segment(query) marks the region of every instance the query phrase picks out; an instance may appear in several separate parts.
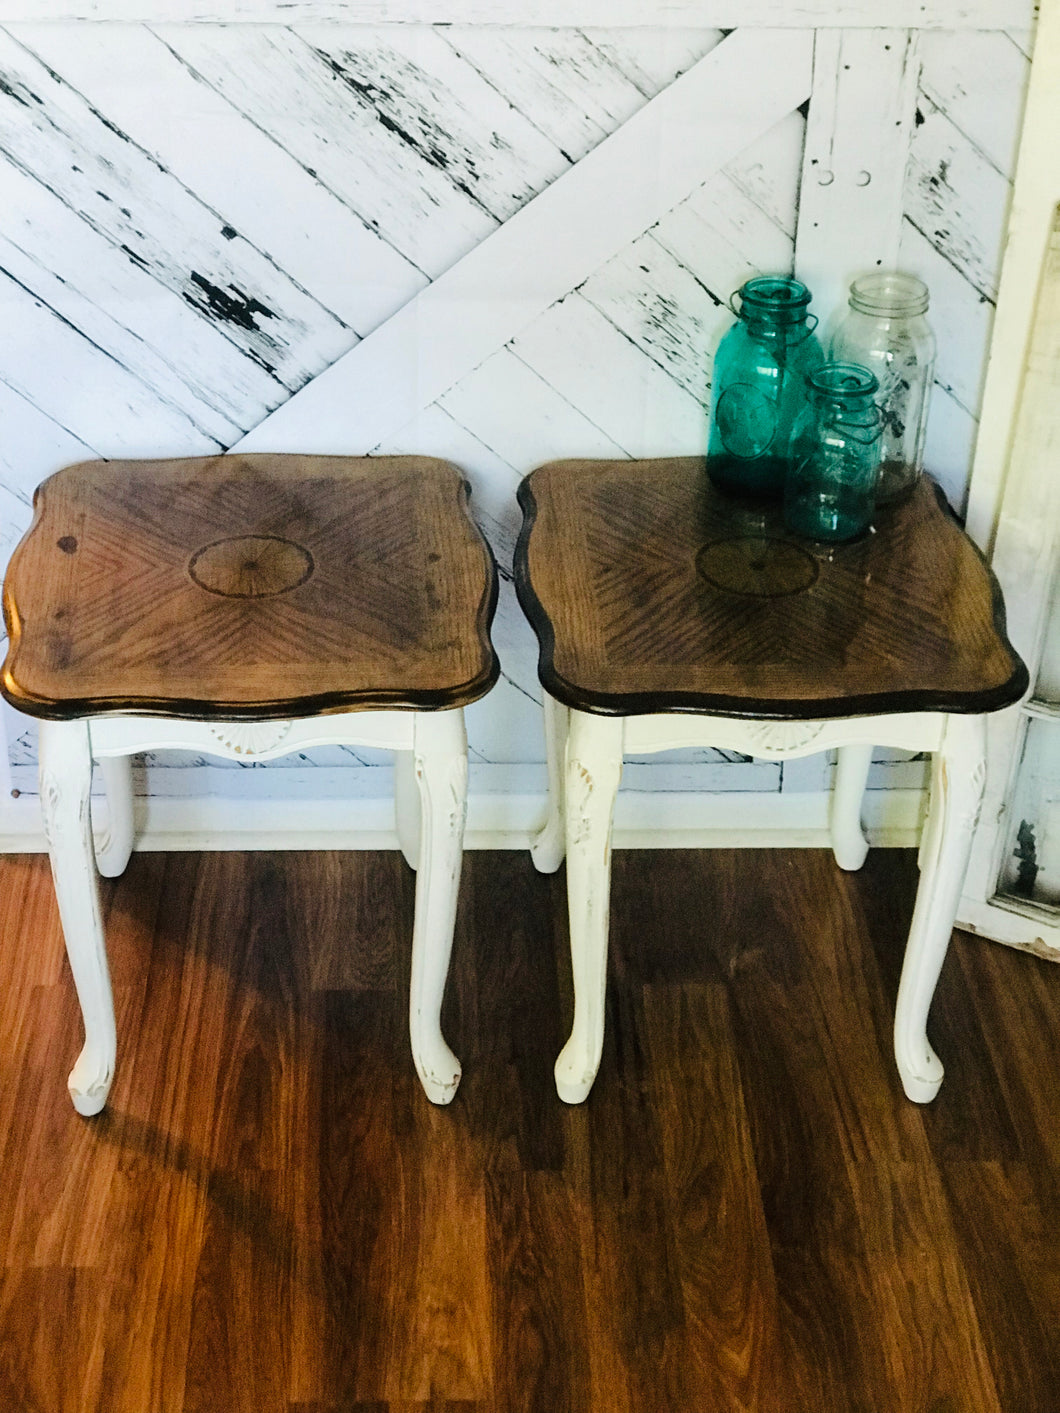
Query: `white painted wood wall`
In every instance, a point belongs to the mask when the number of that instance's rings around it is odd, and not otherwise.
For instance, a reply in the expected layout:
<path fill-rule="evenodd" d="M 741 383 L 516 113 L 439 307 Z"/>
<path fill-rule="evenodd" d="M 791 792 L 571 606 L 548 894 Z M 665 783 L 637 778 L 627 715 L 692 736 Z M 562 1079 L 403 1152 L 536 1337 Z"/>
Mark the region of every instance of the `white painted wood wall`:
<path fill-rule="evenodd" d="M 751 273 L 797 269 L 817 291 L 824 319 L 858 269 L 883 258 L 927 279 L 940 352 L 928 444 L 929 465 L 959 508 L 967 491 L 1030 48 L 1031 7 L 1023 0 L 968 0 L 888 6 L 889 31 L 870 28 L 877 6 L 749 0 L 739 4 L 529 0 L 517 8 L 481 0 L 370 2 L 0 0 L 0 566 L 28 523 L 33 486 L 62 464 L 85 457 L 195 454 L 225 448 L 432 452 L 461 464 L 505 578 L 495 632 L 504 672 L 497 690 L 468 713 L 473 795 L 519 798 L 540 792 L 542 747 L 535 646 L 510 589 L 518 479 L 552 456 L 689 454 L 704 450 L 713 351 L 730 321 L 724 300 Z M 148 762 L 155 795 L 278 795 L 307 800 L 376 793 L 384 759 L 338 750 L 246 770 L 173 755 Z M 773 798 L 767 818 L 783 831 L 797 822 L 798 795 L 827 785 L 827 761 L 764 764 L 714 751 L 629 766 L 624 782 L 634 793 L 703 790 Z M 5 709 L 0 789 L 35 791 L 33 725 Z M 920 764 L 880 763 L 873 783 L 920 787 Z M 729 798 L 727 817 L 754 810 Z"/>

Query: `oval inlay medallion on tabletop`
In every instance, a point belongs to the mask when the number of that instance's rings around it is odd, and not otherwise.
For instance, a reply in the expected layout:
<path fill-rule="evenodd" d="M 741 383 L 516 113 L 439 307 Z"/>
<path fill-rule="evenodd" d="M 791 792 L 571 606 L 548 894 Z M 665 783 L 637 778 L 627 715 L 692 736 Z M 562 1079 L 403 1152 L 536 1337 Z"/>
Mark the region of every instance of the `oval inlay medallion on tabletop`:
<path fill-rule="evenodd" d="M 315 570 L 314 560 L 308 550 L 292 541 L 278 536 L 247 535 L 223 539 L 199 548 L 188 561 L 188 573 L 195 583 L 208 592 L 230 598 L 263 598 L 287 592 L 306 582 Z"/>
<path fill-rule="evenodd" d="M 818 578 L 818 566 L 813 556 L 804 549 L 785 540 L 769 537 L 740 537 L 716 541 L 704 546 L 697 556 L 698 572 L 717 588 L 736 594 L 766 598 L 781 597 L 801 592 L 812 586 Z"/>

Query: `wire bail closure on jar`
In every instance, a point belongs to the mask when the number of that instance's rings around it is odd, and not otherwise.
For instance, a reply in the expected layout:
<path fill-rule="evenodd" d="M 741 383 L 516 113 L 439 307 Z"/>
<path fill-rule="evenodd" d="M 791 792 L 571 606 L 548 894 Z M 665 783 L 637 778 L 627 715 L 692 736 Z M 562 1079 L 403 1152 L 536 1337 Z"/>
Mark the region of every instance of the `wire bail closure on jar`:
<path fill-rule="evenodd" d="M 782 277 L 766 276 L 750 280 L 729 295 L 727 306 L 736 318 L 746 323 L 755 322 L 765 323 L 791 330 L 792 342 L 799 342 L 814 332 L 819 322 L 817 315 L 807 312 L 812 295 L 808 288 L 799 281 Z"/>

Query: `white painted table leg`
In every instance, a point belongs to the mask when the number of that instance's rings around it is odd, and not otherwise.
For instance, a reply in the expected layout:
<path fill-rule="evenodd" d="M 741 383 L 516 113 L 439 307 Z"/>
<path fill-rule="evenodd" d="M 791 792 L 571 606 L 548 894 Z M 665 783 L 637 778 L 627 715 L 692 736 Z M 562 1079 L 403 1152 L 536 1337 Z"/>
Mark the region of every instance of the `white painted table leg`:
<path fill-rule="evenodd" d="M 95 859 L 98 870 L 104 877 L 118 877 L 124 872 L 131 854 L 134 836 L 132 766 L 131 755 L 102 757 L 99 763 L 107 798 L 107 811 L 105 827 L 95 839 Z"/>
<path fill-rule="evenodd" d="M 866 858 L 869 846 L 861 827 L 861 809 L 873 750 L 872 745 L 858 745 L 839 746 L 837 753 L 837 768 L 830 806 L 830 830 L 832 849 L 837 864 L 844 870 L 855 871 L 861 868 Z"/>
<path fill-rule="evenodd" d="M 104 938 L 90 818 L 90 793 L 92 769 L 88 721 L 41 722 L 39 747 L 40 795 L 61 924 L 84 1023 L 86 1040 L 68 1082 L 75 1109 L 84 1116 L 97 1113 L 104 1107 L 113 1078 L 116 1048 L 115 1020 Z"/>
<path fill-rule="evenodd" d="M 571 1034 L 555 1065 L 555 1078 L 558 1095 L 565 1103 L 580 1103 L 588 1096 L 598 1070 L 602 1051 L 608 941 L 612 816 L 622 768 L 624 720 L 571 711 L 566 757 L 565 796 L 568 900 L 574 995 L 574 1020 Z"/>
<path fill-rule="evenodd" d="M 539 872 L 552 873 L 559 869 L 565 854 L 564 796 L 565 756 L 569 717 L 569 709 L 546 692 L 543 699 L 544 711 L 546 757 L 548 774 L 548 812 L 545 825 L 536 838 L 531 848 L 532 861 Z"/>
<path fill-rule="evenodd" d="M 932 753 L 928 798 L 929 806 L 922 830 L 918 854 L 918 867 L 921 872 L 933 863 L 938 851 L 942 818 L 942 811 L 931 811 L 930 802 L 940 794 L 942 788 L 943 768 L 943 753 L 939 750 Z"/>
<path fill-rule="evenodd" d="M 421 816 L 410 995 L 410 1036 L 415 1065 L 427 1097 L 436 1104 L 449 1104 L 456 1093 L 462 1068 L 441 1033 L 440 1016 L 452 945 L 461 867 L 467 796 L 467 744 L 462 709 L 417 714 L 415 721 L 415 771 L 420 793 Z"/>
<path fill-rule="evenodd" d="M 417 779 L 414 752 L 410 750 L 395 751 L 394 775 L 395 818 L 399 847 L 407 863 L 413 870 L 417 869 L 419 857 L 420 819 L 420 793 Z"/>
<path fill-rule="evenodd" d="M 930 844 L 924 851 L 920 883 L 899 986 L 894 1033 L 896 1061 L 906 1095 L 915 1102 L 923 1103 L 935 1098 L 943 1077 L 943 1067 L 926 1036 L 928 1013 L 951 936 L 983 793 L 985 778 L 985 722 L 983 716 L 948 716 L 933 787 L 927 831 Z"/>

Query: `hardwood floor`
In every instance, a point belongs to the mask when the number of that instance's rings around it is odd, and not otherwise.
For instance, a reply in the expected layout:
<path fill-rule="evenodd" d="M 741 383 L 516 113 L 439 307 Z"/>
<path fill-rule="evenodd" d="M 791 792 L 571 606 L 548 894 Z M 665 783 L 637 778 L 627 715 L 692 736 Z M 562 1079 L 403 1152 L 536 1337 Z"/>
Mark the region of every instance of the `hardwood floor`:
<path fill-rule="evenodd" d="M 937 995 L 932 1032 L 948 1073 L 938 1101 L 924 1110 L 904 1100 L 889 1052 L 893 998 L 916 879 L 913 854 L 876 851 L 860 875 L 841 875 L 824 852 L 620 852 L 615 858 L 607 1038 L 600 1076 L 586 1106 L 562 1107 L 550 1079 L 570 1008 L 563 874 L 543 879 L 520 853 L 467 855 L 447 1011 L 447 1035 L 465 1065 L 463 1085 L 450 1110 L 427 1104 L 410 1063 L 405 1010 L 414 877 L 396 854 L 139 855 L 104 895 L 119 1026 L 119 1068 L 107 1111 L 95 1120 L 76 1117 L 64 1087 L 81 1035 L 44 857 L 0 859 L 0 1413 L 515 1413 L 809 1413 L 1055 1413 L 1060 1385 L 1060 968 L 958 933 Z"/>

